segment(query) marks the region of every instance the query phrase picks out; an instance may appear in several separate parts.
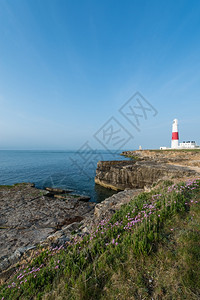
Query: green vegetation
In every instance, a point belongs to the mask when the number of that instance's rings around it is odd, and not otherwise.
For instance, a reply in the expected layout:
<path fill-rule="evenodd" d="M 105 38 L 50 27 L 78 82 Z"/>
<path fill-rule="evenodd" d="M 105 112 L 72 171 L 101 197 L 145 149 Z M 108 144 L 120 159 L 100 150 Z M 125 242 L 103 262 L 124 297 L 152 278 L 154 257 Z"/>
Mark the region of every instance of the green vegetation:
<path fill-rule="evenodd" d="M 9 189 L 13 187 L 12 185 L 0 185 L 0 189 L 7 189 L 8 188 Z"/>
<path fill-rule="evenodd" d="M 138 156 L 136 155 L 123 155 L 123 156 L 131 159 L 132 160 L 138 161 L 142 159 Z"/>
<path fill-rule="evenodd" d="M 0 299 L 110 299 L 187 299 L 196 300 L 200 298 L 200 189 L 200 179 L 176 185 L 172 184 L 168 181 L 161 184 L 157 190 L 141 194 L 114 214 L 110 220 L 102 220 L 93 233 L 87 236 L 79 237 L 75 236 L 73 240 L 64 246 L 46 250 L 39 249 L 30 265 L 22 266 L 18 269 L 9 283 L 0 288 Z"/>
<path fill-rule="evenodd" d="M 170 152 L 168 151 L 173 152 L 200 152 L 200 148 L 198 149 L 167 149 L 163 150 L 157 149 L 145 149 L 151 152 L 159 152 L 163 153 L 167 151 Z"/>
<path fill-rule="evenodd" d="M 0 189 L 4 189 L 8 188 L 9 189 L 13 188 L 17 186 L 24 185 L 28 184 L 26 183 L 22 182 L 24 183 L 18 183 L 11 185 L 0 185 Z"/>

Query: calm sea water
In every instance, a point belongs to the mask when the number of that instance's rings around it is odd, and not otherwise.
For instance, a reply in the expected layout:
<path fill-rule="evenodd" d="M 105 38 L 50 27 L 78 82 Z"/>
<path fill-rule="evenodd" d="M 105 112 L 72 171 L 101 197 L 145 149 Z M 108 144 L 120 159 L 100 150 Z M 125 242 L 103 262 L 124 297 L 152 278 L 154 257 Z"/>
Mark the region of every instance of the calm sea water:
<path fill-rule="evenodd" d="M 94 179 L 96 170 L 97 162 L 100 160 L 123 160 L 127 158 L 120 156 L 120 152 L 116 153 L 115 155 L 105 151 L 89 152 L 84 153 L 73 151 L 6 151 L 2 150 L 0 153 L 0 185 L 8 185 L 23 182 L 31 182 L 35 183 L 36 187 L 42 189 L 45 187 L 56 187 L 73 190 L 76 193 L 84 195 L 88 195 L 91 197 L 91 201 L 100 202 L 114 193 L 113 191 L 104 188 L 94 183 Z"/>

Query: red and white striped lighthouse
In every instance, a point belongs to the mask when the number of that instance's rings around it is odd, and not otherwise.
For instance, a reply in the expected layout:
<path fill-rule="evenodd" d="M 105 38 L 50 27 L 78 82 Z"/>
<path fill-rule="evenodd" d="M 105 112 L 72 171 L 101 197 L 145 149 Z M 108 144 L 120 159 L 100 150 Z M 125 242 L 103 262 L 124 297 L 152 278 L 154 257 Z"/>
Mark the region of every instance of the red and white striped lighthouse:
<path fill-rule="evenodd" d="M 172 135 L 171 148 L 175 149 L 178 148 L 179 148 L 179 140 L 178 125 L 178 120 L 176 119 L 173 120 L 172 129 Z"/>

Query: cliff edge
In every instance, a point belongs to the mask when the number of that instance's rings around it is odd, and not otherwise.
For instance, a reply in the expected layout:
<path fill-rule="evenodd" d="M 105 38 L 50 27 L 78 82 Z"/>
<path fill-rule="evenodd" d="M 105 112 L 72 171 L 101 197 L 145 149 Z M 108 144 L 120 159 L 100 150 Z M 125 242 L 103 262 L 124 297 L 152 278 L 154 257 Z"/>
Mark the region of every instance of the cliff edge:
<path fill-rule="evenodd" d="M 127 188 L 131 189 L 149 187 L 158 181 L 158 180 L 183 179 L 200 175 L 200 152 L 184 151 L 161 151 L 141 150 L 139 151 L 131 151 L 123 152 L 122 155 L 132 158 L 130 161 L 99 161 L 97 165 L 95 183 L 102 185 L 102 186 L 116 190 L 123 190 Z"/>

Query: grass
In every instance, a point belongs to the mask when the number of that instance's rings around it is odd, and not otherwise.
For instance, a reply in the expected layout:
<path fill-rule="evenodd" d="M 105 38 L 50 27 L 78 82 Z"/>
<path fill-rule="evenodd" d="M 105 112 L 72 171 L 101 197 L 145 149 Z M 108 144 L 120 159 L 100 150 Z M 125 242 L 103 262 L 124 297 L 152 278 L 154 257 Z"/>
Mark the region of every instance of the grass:
<path fill-rule="evenodd" d="M 9 282 L 0 288 L 0 299 L 107 299 L 186 299 L 197 300 L 200 296 L 200 256 L 199 252 L 200 220 L 200 179 L 176 185 L 167 182 L 163 184 L 156 190 L 138 195 L 136 198 L 116 212 L 110 220 L 102 220 L 90 235 L 81 237 L 75 236 L 73 240 L 64 246 L 44 250 L 40 248 L 30 264 L 19 267 Z"/>
<path fill-rule="evenodd" d="M 158 149 L 144 149 L 144 151 L 147 150 L 151 152 L 162 152 L 162 153 L 166 151 L 177 152 L 198 152 L 200 151 L 200 147 L 199 149 L 166 149 L 162 150 Z"/>
<path fill-rule="evenodd" d="M 0 185 L 0 189 L 4 189 L 8 188 L 9 189 L 15 186 L 11 185 Z"/>
<path fill-rule="evenodd" d="M 140 150 L 141 152 L 144 151 L 154 152 L 158 153 L 171 152 L 178 152 L 176 153 L 184 152 L 189 153 L 187 152 L 198 153 L 200 152 L 200 148 L 198 149 L 167 149 L 163 150 L 157 149 L 146 149 Z M 131 154 L 129 155 L 130 154 L 126 154 L 128 155 L 120 154 L 126 157 L 131 158 L 133 160 L 138 161 L 142 159 L 139 156 Z M 138 151 L 137 149 L 136 151 Z M 131 150 L 130 152 L 132 152 Z"/>
<path fill-rule="evenodd" d="M 190 299 L 199 299 L 200 291 L 200 272 L 199 265 L 200 261 L 199 252 L 199 241 L 200 235 L 199 226 L 200 222 L 199 207 L 194 206 L 188 213 L 177 216 L 168 221 L 163 230 L 163 235 L 162 239 L 158 245 L 157 251 L 154 251 L 151 255 L 144 257 L 145 256 L 135 257 L 131 251 L 125 264 L 112 277 L 111 284 L 107 290 L 104 299 Z M 172 226 L 173 231 L 170 230 Z"/>
<path fill-rule="evenodd" d="M 4 189 L 9 188 L 7 189 L 13 188 L 17 186 L 20 186 L 28 184 L 23 182 L 22 183 L 18 183 L 11 185 L 0 185 L 0 189 Z"/>
<path fill-rule="evenodd" d="M 132 155 L 127 155 L 126 157 L 130 158 L 135 161 L 140 161 L 141 159 L 141 158 L 135 155 L 134 156 Z"/>
<path fill-rule="evenodd" d="M 128 155 L 120 154 L 123 155 L 125 157 L 130 158 L 132 160 L 136 161 L 140 161 L 141 159 L 139 156 L 135 155 Z"/>

